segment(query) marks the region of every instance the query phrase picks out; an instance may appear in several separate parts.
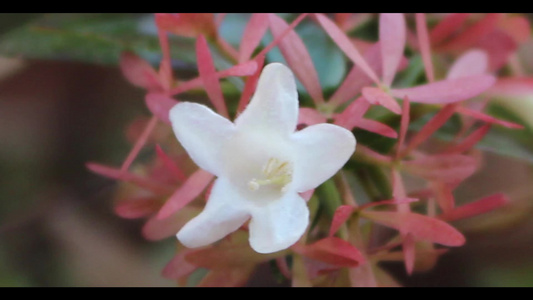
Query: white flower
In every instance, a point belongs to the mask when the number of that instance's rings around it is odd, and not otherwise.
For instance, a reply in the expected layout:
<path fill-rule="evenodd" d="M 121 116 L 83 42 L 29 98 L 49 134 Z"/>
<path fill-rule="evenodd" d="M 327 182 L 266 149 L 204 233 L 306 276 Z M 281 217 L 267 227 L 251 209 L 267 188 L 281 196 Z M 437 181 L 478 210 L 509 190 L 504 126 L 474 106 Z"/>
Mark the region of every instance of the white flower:
<path fill-rule="evenodd" d="M 234 123 L 217 114 L 204 105 L 186 102 L 177 104 L 170 110 L 170 118 L 175 134 L 194 162 L 201 168 L 217 176 L 205 209 L 178 232 L 177 237 L 185 246 L 193 248 L 210 244 L 236 230 L 249 219 L 249 240 L 252 248 L 259 253 L 270 253 L 288 248 L 302 236 L 309 222 L 309 212 L 306 202 L 298 193 L 313 189 L 332 176 L 343 166 L 355 150 L 356 140 L 350 131 L 332 124 L 317 124 L 296 132 L 298 116 L 298 98 L 295 81 L 292 72 L 282 64 L 272 63 L 265 67 L 259 80 L 256 92 L 250 103 Z"/>

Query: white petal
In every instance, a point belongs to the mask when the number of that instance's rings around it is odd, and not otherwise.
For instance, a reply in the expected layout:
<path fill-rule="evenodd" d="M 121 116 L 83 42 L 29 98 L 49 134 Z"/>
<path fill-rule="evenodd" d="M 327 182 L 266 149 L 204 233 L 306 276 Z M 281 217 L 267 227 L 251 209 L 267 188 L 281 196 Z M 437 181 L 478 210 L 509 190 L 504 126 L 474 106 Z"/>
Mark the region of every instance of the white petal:
<path fill-rule="evenodd" d="M 220 149 L 228 139 L 230 139 L 236 130 L 233 123 L 212 111 L 211 109 L 203 105 L 195 103 L 183 102 L 176 105 L 170 110 L 169 117 L 176 136 L 180 143 L 186 150 L 193 161 L 201 168 L 216 175 L 220 175 L 222 167 Z"/>
<path fill-rule="evenodd" d="M 255 93 L 249 104 L 235 122 L 237 128 L 244 130 L 274 130 L 279 133 L 284 134 L 291 134 L 296 128 L 298 116 L 298 97 L 295 80 L 291 70 L 282 64 L 278 63 L 271 63 L 264 68 L 258 82 Z"/>
<path fill-rule="evenodd" d="M 298 241 L 303 234 L 309 222 L 309 211 L 304 199 L 294 192 L 287 192 L 284 197 L 265 206 L 258 206 L 251 210 L 252 218 L 249 225 L 251 247 L 257 252 L 262 253 L 270 253 L 286 249 Z"/>
<path fill-rule="evenodd" d="M 348 160 L 355 150 L 356 142 L 354 135 L 349 131 L 339 126 L 328 124 L 317 124 L 306 128 L 294 134 L 293 137 L 298 155 L 295 162 L 293 177 L 293 185 L 297 192 L 303 192 L 315 188 L 322 183 L 334 175 Z"/>
<path fill-rule="evenodd" d="M 238 229 L 242 224 L 248 220 L 250 216 L 242 200 L 226 179 L 220 178 L 215 181 L 211 194 L 203 211 L 197 216 L 190 221 L 178 232 L 177 237 L 184 245 L 190 248 L 194 248 L 204 246 L 212 243 L 224 237 L 228 234 Z"/>

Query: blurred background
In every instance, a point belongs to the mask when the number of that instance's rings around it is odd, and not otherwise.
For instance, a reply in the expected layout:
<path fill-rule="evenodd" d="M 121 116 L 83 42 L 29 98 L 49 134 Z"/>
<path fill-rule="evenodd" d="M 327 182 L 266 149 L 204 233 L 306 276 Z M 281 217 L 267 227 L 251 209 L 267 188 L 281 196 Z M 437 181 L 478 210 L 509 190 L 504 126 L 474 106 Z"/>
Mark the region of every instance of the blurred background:
<path fill-rule="evenodd" d="M 19 32 L 37 19 L 42 21 L 42 15 L 12 15 L 0 14 L 0 286 L 175 286 L 175 282 L 161 277 L 161 270 L 173 256 L 177 241 L 173 238 L 157 242 L 148 242 L 140 235 L 143 221 L 121 219 L 113 213 L 113 194 L 116 182 L 89 172 L 84 164 L 91 160 L 118 167 L 132 147 L 125 134 L 128 124 L 140 116 L 151 116 L 144 103 L 144 91 L 127 83 L 116 63 L 120 52 L 112 49 L 94 59 L 89 49 L 74 59 L 66 52 L 50 52 L 36 39 L 16 40 L 28 32 Z M 386 265 L 401 282 L 408 286 L 533 286 L 533 177 L 533 164 L 520 159 L 487 153 L 483 159 L 483 168 L 457 190 L 457 199 L 474 199 L 500 191 L 508 194 L 514 205 L 489 214 L 454 223 L 468 237 L 466 246 L 451 249 L 438 263 L 434 269 L 408 277 L 401 263 Z M 286 285 L 269 277 L 269 268 L 265 264 L 251 280 L 250 285 L 261 286 Z M 122 20 L 120 28 L 103 26 L 100 30 L 125 30 L 126 22 Z M 150 16 L 138 16 L 139 22 L 150 22 Z M 79 16 L 73 15 L 71 19 L 84 20 Z"/>

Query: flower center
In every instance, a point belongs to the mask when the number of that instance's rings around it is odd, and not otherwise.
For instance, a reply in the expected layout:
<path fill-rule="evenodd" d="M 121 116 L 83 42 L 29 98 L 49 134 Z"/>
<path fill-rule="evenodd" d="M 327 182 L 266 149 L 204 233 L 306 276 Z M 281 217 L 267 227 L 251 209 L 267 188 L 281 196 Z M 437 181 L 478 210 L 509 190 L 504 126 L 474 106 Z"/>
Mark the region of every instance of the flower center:
<path fill-rule="evenodd" d="M 281 191 L 284 192 L 287 186 L 292 180 L 292 167 L 288 161 L 282 161 L 276 158 L 270 158 L 267 162 L 262 169 L 262 174 L 264 175 L 264 179 L 258 179 L 254 178 L 248 182 L 248 186 L 251 191 L 256 191 L 262 186 L 279 186 Z"/>

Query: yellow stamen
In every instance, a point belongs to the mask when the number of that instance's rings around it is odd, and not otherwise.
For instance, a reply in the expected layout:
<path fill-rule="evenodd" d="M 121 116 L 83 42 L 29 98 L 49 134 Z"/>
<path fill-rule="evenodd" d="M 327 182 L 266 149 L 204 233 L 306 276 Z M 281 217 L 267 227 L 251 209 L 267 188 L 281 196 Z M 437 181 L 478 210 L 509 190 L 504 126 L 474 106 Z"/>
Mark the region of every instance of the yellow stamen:
<path fill-rule="evenodd" d="M 277 185 L 281 186 L 281 190 L 283 191 L 287 184 L 292 181 L 292 170 L 288 162 L 282 162 L 275 158 L 270 158 L 263 168 L 262 172 L 265 176 L 265 179 L 259 179 L 254 178 L 248 182 L 248 186 L 250 190 L 254 191 L 258 189 L 262 186 L 273 185 Z"/>

